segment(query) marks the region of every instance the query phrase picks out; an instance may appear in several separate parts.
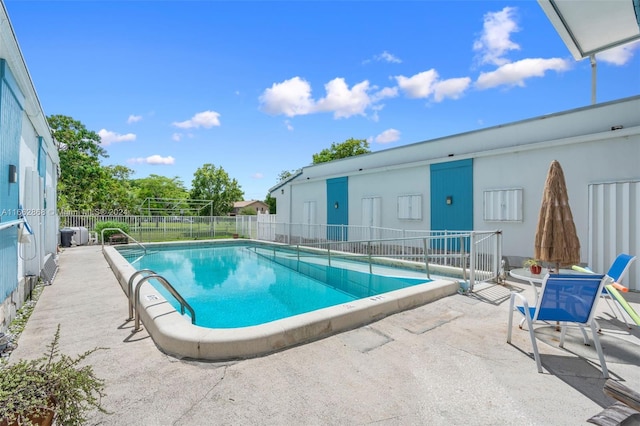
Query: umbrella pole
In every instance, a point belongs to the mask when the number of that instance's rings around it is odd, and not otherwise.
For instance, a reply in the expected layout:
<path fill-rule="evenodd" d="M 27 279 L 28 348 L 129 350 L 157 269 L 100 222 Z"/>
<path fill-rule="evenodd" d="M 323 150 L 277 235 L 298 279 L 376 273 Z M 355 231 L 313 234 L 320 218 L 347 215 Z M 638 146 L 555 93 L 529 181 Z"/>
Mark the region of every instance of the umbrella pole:
<path fill-rule="evenodd" d="M 560 264 L 558 263 L 556 263 L 555 273 L 558 274 L 559 274 L 560 268 Z M 556 331 L 560 331 L 561 329 L 559 323 L 559 321 L 557 321 L 556 324 Z"/>

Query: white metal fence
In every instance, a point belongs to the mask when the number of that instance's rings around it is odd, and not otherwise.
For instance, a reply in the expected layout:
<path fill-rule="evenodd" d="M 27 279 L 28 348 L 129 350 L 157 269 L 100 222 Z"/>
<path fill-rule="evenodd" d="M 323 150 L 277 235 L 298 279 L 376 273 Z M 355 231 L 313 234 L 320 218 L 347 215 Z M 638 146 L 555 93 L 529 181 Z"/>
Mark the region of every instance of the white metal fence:
<path fill-rule="evenodd" d="M 124 222 L 128 227 L 127 233 L 141 242 L 225 238 L 247 238 L 326 250 L 328 256 L 344 255 L 366 256 L 370 259 L 393 259 L 423 265 L 428 273 L 432 269 L 447 270 L 452 274 L 458 274 L 469 286 L 470 291 L 476 283 L 496 280 L 501 272 L 502 248 L 502 236 L 500 231 L 414 231 L 385 228 L 344 225 L 317 225 L 278 223 L 274 215 L 208 217 L 196 216 L 107 216 L 66 214 L 60 217 L 62 227 L 85 227 L 92 232 L 98 222 Z"/>
<path fill-rule="evenodd" d="M 248 238 L 253 235 L 257 216 L 153 216 L 113 215 L 109 216 L 66 214 L 60 216 L 60 227 L 85 227 L 90 231 L 95 230 L 97 224 L 103 222 L 115 222 L 125 224 L 127 228 L 126 232 L 140 242 L 151 242 L 181 240 L 225 238 L 243 237 Z"/>
<path fill-rule="evenodd" d="M 315 248 L 327 250 L 327 256 L 344 256 L 348 254 L 361 257 L 394 259 L 421 264 L 429 272 L 429 268 L 448 271 L 449 274 L 458 275 L 469 285 L 470 290 L 479 282 L 496 281 L 501 273 L 502 261 L 502 231 L 416 231 L 385 228 L 341 225 L 316 225 L 280 223 L 259 217 L 257 220 L 256 239 L 278 242 L 289 245 Z"/>

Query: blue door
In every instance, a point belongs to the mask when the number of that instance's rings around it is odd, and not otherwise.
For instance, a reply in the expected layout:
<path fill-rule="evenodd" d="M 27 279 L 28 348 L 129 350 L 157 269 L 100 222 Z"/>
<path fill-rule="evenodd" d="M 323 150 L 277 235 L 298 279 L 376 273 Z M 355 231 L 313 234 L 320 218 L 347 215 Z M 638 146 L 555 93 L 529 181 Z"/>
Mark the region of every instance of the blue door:
<path fill-rule="evenodd" d="M 347 241 L 348 212 L 348 177 L 342 177 L 327 180 L 327 239 L 335 241 Z"/>
<path fill-rule="evenodd" d="M 431 221 L 431 230 L 467 231 L 473 229 L 473 159 L 468 159 L 431 165 L 430 169 L 431 185 L 430 189 Z M 459 250 L 459 243 L 455 240 L 451 240 L 448 249 Z"/>

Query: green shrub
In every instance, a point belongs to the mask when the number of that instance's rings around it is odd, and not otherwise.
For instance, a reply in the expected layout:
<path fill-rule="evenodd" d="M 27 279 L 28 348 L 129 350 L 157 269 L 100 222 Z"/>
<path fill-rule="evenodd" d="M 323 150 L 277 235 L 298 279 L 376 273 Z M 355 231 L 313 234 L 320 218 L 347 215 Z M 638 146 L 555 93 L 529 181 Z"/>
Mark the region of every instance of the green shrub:
<path fill-rule="evenodd" d="M 239 215 L 257 215 L 256 209 L 249 206 L 245 206 L 247 207 L 243 207 L 239 212 Z"/>
<path fill-rule="evenodd" d="M 53 341 L 47 347 L 47 351 L 39 358 L 30 360 L 22 359 L 4 366 L 0 370 L 0 424 L 20 425 L 43 424 L 32 420 L 44 420 L 48 415 L 53 417 L 54 425 L 78 426 L 87 424 L 88 413 L 94 409 L 107 413 L 101 402 L 104 393 L 105 381 L 94 374 L 93 366 L 83 363 L 88 356 L 103 348 L 97 347 L 73 357 L 60 352 L 60 325 L 58 325 Z"/>
<path fill-rule="evenodd" d="M 102 237 L 102 230 L 108 228 L 118 228 L 128 234 L 129 232 L 129 225 L 125 223 L 121 222 L 113 221 L 107 221 L 105 222 L 100 222 L 96 223 L 94 230 L 98 233 L 98 238 L 101 239 Z M 105 240 L 109 240 L 109 237 L 116 234 L 121 232 L 117 230 L 105 230 L 104 235 Z"/>

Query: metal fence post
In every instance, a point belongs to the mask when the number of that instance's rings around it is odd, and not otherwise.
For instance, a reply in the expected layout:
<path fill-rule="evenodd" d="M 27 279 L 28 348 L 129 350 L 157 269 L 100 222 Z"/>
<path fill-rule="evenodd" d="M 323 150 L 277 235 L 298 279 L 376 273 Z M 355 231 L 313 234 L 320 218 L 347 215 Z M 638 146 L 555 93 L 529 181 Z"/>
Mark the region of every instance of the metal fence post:
<path fill-rule="evenodd" d="M 470 271 L 469 278 L 469 292 L 472 292 L 474 288 L 475 280 L 476 257 L 477 253 L 475 233 L 474 231 L 471 231 L 470 236 L 470 262 L 469 267 Z"/>

